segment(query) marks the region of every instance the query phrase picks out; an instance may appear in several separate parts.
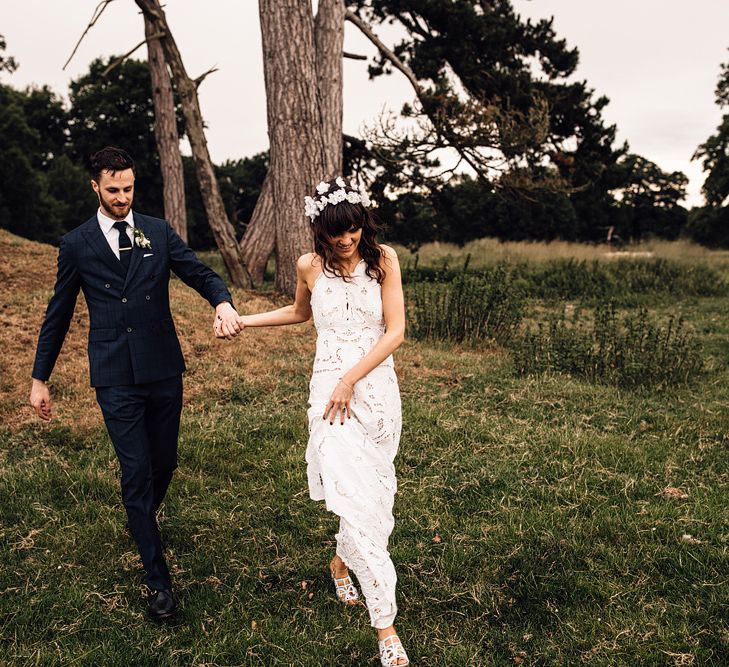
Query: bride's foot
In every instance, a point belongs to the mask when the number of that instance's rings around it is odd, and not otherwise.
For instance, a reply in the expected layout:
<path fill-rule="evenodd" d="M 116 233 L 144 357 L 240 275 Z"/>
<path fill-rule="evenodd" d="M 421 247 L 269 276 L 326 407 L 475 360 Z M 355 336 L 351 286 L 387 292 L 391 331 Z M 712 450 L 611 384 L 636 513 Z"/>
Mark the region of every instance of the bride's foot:
<path fill-rule="evenodd" d="M 337 597 L 342 603 L 349 605 L 356 605 L 359 601 L 359 594 L 349 575 L 348 569 L 342 560 L 339 556 L 335 556 L 330 563 L 330 572 L 334 584 Z"/>
<path fill-rule="evenodd" d="M 381 663 L 382 667 L 401 667 L 410 664 L 409 659 L 393 626 L 382 630 L 378 630 L 378 643 Z"/>

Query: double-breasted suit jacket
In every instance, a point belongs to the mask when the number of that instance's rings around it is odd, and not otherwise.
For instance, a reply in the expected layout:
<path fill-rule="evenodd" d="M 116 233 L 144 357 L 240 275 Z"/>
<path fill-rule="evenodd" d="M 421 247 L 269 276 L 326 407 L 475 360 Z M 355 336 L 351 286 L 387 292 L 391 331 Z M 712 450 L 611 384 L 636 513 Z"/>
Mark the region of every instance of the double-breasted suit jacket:
<path fill-rule="evenodd" d="M 56 283 L 40 333 L 32 377 L 46 381 L 51 374 L 70 324 L 79 290 L 83 290 L 90 316 L 88 346 L 91 386 L 100 387 L 149 383 L 179 375 L 186 369 L 170 310 L 168 284 L 171 271 L 208 300 L 213 307 L 224 301 L 233 302 L 230 293 L 218 275 L 201 262 L 166 221 L 133 212 L 134 224 L 150 242 L 151 247 L 143 248 L 134 243 L 128 272 L 109 246 L 95 216 L 61 238 Z"/>

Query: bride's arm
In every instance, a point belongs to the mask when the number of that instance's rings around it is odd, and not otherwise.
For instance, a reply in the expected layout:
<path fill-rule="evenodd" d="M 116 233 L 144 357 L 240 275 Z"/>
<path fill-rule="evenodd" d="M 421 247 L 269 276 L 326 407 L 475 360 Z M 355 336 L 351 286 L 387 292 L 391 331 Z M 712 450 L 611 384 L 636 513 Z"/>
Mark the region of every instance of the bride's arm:
<path fill-rule="evenodd" d="M 347 384 L 352 386 L 380 364 L 404 342 L 405 324 L 405 311 L 400 268 L 397 256 L 394 250 L 388 246 L 383 245 L 384 255 L 384 268 L 386 275 L 381 288 L 383 311 L 385 326 L 385 333 L 368 353 L 354 366 L 343 375 L 342 380 Z"/>
<path fill-rule="evenodd" d="M 280 326 L 304 322 L 310 319 L 312 314 L 310 301 L 311 295 L 307 279 L 312 269 L 311 254 L 300 257 L 297 263 L 297 284 L 294 304 L 274 310 L 262 313 L 240 316 L 239 321 L 246 327 Z"/>

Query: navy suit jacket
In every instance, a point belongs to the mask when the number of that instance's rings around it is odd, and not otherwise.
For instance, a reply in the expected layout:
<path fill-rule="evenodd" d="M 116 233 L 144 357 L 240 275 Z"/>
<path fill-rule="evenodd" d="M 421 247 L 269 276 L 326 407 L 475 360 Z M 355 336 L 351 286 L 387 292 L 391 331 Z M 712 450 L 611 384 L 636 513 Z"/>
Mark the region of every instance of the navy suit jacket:
<path fill-rule="evenodd" d="M 109 245 L 95 216 L 61 238 L 55 288 L 47 309 L 39 337 L 32 377 L 44 381 L 50 377 L 70 324 L 79 291 L 83 290 L 90 317 L 88 344 L 91 385 L 96 387 L 141 384 L 172 377 L 184 372 L 185 365 L 170 310 L 168 286 L 170 270 L 209 301 L 213 307 L 224 301 L 233 303 L 231 295 L 220 277 L 202 263 L 166 221 L 133 212 L 134 222 L 151 243 L 151 248 L 145 249 L 134 244 L 127 274 Z"/>

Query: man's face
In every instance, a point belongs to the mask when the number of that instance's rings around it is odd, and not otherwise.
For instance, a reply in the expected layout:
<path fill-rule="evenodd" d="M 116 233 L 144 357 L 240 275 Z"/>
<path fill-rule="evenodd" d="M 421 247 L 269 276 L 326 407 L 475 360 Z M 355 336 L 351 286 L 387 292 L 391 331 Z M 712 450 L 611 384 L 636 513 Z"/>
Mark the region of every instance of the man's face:
<path fill-rule="evenodd" d="M 134 193 L 134 171 L 130 169 L 112 172 L 107 170 L 102 171 L 99 182 L 92 179 L 91 184 L 99 199 L 100 206 L 110 217 L 120 220 L 126 217 L 131 207 Z"/>

